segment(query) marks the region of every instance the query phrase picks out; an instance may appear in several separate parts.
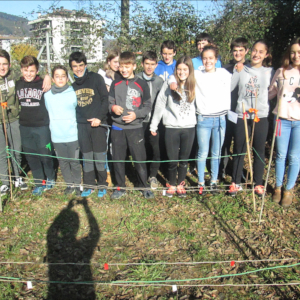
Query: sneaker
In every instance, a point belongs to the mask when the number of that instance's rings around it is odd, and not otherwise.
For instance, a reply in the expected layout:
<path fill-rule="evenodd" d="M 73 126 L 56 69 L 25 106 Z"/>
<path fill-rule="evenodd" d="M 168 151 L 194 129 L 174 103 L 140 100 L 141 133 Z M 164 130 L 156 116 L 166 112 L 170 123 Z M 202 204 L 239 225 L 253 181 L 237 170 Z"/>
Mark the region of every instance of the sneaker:
<path fill-rule="evenodd" d="M 179 197 L 186 197 L 186 190 L 184 188 L 185 182 L 183 181 L 177 186 L 177 190 L 176 191 Z"/>
<path fill-rule="evenodd" d="M 40 187 L 35 187 L 33 191 L 32 190 L 32 195 L 39 196 L 46 190 L 46 187 L 44 186 L 38 186 Z"/>
<path fill-rule="evenodd" d="M 103 190 L 99 190 L 98 193 L 98 197 L 101 198 L 105 196 L 107 192 L 106 189 L 101 189 Z"/>
<path fill-rule="evenodd" d="M 74 189 L 70 186 L 68 186 L 64 191 L 64 195 L 69 195 L 73 193 L 74 191 Z"/>
<path fill-rule="evenodd" d="M 114 191 L 111 196 L 111 199 L 118 199 L 126 195 L 126 191 L 124 190 L 114 190 Z"/>
<path fill-rule="evenodd" d="M 256 185 L 258 186 L 255 186 L 254 190 L 255 194 L 259 197 L 262 197 L 264 193 L 264 186 L 260 185 Z"/>
<path fill-rule="evenodd" d="M 200 184 L 199 182 L 198 186 L 199 190 L 199 195 L 204 195 L 205 191 L 205 184 Z"/>
<path fill-rule="evenodd" d="M 174 186 L 172 186 L 168 184 L 166 186 L 169 188 L 166 192 L 166 194 L 168 197 L 172 197 L 175 193 L 176 191 L 176 187 Z"/>
<path fill-rule="evenodd" d="M 149 181 L 151 189 L 156 190 L 158 187 L 158 181 L 156 177 L 153 177 L 149 178 Z"/>
<path fill-rule="evenodd" d="M 210 185 L 210 190 L 211 194 L 214 194 L 218 192 L 218 188 L 216 182 L 211 182 Z"/>
<path fill-rule="evenodd" d="M 233 183 L 232 183 L 229 188 L 229 189 L 228 193 L 233 196 L 234 196 L 238 193 L 237 192 L 244 190 L 243 189 L 240 185 Z"/>
<path fill-rule="evenodd" d="M 15 187 L 18 187 L 22 190 L 27 190 L 28 188 L 27 184 L 24 182 L 23 183 L 23 179 L 22 177 L 18 177 L 15 182 Z"/>
<path fill-rule="evenodd" d="M 4 195 L 10 191 L 10 188 L 6 185 L 2 185 L 0 189 L 1 195 Z"/>
<path fill-rule="evenodd" d="M 55 185 L 55 180 L 53 179 L 49 179 L 47 178 L 46 184 L 46 188 L 45 189 L 47 190 L 52 189 Z"/>
<path fill-rule="evenodd" d="M 72 193 L 74 193 L 76 197 L 77 197 L 81 196 L 81 192 L 80 187 L 72 187 Z"/>
<path fill-rule="evenodd" d="M 155 198 L 155 197 L 152 191 L 150 190 L 145 190 L 142 192 L 144 197 L 146 198 L 144 199 L 151 199 Z"/>
<path fill-rule="evenodd" d="M 273 202 L 278 203 L 280 203 L 281 199 L 282 191 L 281 185 L 280 187 L 276 187 L 273 194 L 272 198 Z"/>
<path fill-rule="evenodd" d="M 94 191 L 94 189 L 84 189 L 82 193 L 81 194 L 82 197 L 87 197 L 93 193 Z"/>

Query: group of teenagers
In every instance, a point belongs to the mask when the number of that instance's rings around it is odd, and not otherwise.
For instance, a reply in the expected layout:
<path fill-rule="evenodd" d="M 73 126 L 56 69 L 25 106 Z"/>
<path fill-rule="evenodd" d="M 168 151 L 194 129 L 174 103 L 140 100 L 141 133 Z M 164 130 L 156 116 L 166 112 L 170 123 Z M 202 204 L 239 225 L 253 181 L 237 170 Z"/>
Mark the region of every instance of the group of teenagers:
<path fill-rule="evenodd" d="M 118 199 L 126 194 L 125 175 L 125 162 L 129 151 L 134 163 L 139 187 L 146 199 L 155 197 L 152 191 L 158 187 L 157 177 L 161 159 L 165 154 L 169 158 L 166 196 L 186 196 L 185 182 L 189 158 L 195 158 L 197 166 L 199 194 L 217 191 L 218 178 L 226 173 L 232 139 L 234 142 L 232 180 L 228 193 L 234 195 L 243 189 L 241 185 L 246 144 L 245 123 L 253 137 L 254 159 L 253 168 L 254 192 L 261 197 L 264 192 L 263 181 L 265 153 L 265 147 L 268 131 L 269 100 L 277 96 L 277 103 L 274 111 L 274 125 L 279 114 L 278 131 L 276 138 L 276 183 L 272 200 L 284 206 L 290 206 L 294 199 L 293 189 L 299 173 L 300 153 L 298 146 L 300 139 L 300 38 L 293 39 L 283 55 L 282 66 L 275 73 L 271 66 L 272 59 L 268 42 L 264 40 L 257 40 L 250 49 L 246 38 L 237 38 L 231 42 L 232 60 L 223 68 L 218 48 L 208 33 L 201 33 L 196 38 L 196 45 L 200 55 L 194 58 L 184 55 L 175 60 L 176 44 L 169 40 L 162 43 L 161 48 L 162 60 L 158 61 L 157 53 L 150 51 L 143 53 L 142 62 L 143 71 L 135 75 L 136 58 L 134 53 L 114 50 L 107 55 L 105 68 L 97 73 L 88 70 L 86 56 L 81 52 L 73 52 L 68 59 L 75 81 L 71 86 L 68 82 L 68 69 L 61 65 L 54 66 L 51 77 L 46 75 L 44 81 L 38 76 L 39 64 L 34 56 L 25 56 L 21 61 L 21 78 L 16 81 L 10 67 L 10 57 L 6 51 L 0 49 L 0 78 L 1 98 L 0 163 L 1 195 L 9 191 L 7 158 L 4 126 L 6 126 L 9 147 L 12 158 L 12 167 L 16 185 L 25 190 L 27 186 L 19 175 L 22 150 L 33 174 L 35 186 L 32 193 L 38 196 L 55 185 L 55 172 L 52 154 L 56 152 L 62 174 L 67 186 L 65 194 L 74 193 L 86 198 L 98 188 L 98 198 L 106 195 L 109 170 L 107 155 L 111 154 L 116 187 L 111 195 L 111 199 Z M 211 155 L 211 178 L 209 186 L 205 186 L 205 174 L 208 155 Z M 287 180 L 283 189 L 286 164 L 288 159 Z M 81 179 L 81 168 L 83 172 L 83 191 L 80 191 Z M 250 50 L 250 61 L 245 59 Z M 164 146 L 159 142 L 164 135 Z M 222 155 L 222 169 L 220 164 Z"/>

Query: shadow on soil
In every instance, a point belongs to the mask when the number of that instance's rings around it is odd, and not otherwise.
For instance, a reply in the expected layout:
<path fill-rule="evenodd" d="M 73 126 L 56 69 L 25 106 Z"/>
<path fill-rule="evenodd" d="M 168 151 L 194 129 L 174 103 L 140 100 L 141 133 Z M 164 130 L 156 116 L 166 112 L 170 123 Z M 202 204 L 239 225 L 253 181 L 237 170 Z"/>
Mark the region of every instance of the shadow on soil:
<path fill-rule="evenodd" d="M 87 217 L 90 229 L 88 235 L 80 240 L 76 239 L 80 223 L 79 216 L 72 208 L 75 202 L 70 201 L 67 208 L 63 209 L 55 219 L 48 231 L 47 236 L 47 262 L 49 265 L 49 282 L 48 295 L 46 299 L 50 300 L 69 299 L 87 299 L 92 300 L 96 299 L 95 291 L 90 263 L 92 255 L 100 237 L 100 231 L 97 222 L 88 205 L 87 201 L 85 199 L 77 201 L 77 205 L 83 205 Z M 70 282 L 78 282 L 78 284 L 70 284 Z M 83 282 L 91 284 L 80 284 Z"/>

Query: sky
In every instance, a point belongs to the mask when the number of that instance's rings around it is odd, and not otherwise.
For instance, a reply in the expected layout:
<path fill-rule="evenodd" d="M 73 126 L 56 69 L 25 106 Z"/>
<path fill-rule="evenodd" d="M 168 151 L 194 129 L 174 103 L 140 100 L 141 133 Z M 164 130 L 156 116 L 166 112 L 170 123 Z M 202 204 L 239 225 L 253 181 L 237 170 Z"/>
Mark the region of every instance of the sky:
<path fill-rule="evenodd" d="M 47 9 L 54 3 L 58 4 L 58 8 L 62 6 L 67 9 L 80 9 L 82 5 L 83 7 L 88 6 L 89 2 L 92 1 L 96 5 L 98 3 L 102 3 L 106 1 L 121 2 L 120 0 L 85 0 L 78 1 L 74 0 L 64 1 L 66 0 L 60 1 L 46 0 L 42 1 L 38 0 L 34 1 L 22 0 L 14 0 L 6 1 L 0 0 L 0 11 L 2 12 L 19 16 L 26 17 L 30 20 L 35 19 L 36 15 L 31 16 L 30 13 L 35 10 L 38 10 L 39 5 L 43 9 Z M 212 0 L 189 0 L 194 6 L 196 10 L 201 10 L 206 8 L 210 6 Z M 142 3 L 146 1 L 140 1 Z"/>

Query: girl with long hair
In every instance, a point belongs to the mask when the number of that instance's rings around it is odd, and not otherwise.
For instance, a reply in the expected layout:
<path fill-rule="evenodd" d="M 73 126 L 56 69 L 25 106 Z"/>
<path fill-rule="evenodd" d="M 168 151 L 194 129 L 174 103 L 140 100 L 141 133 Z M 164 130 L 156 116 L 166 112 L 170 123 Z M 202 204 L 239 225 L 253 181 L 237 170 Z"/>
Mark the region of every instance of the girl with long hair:
<path fill-rule="evenodd" d="M 168 170 L 169 184 L 166 184 L 169 188 L 165 194 L 170 197 L 177 192 L 178 196 L 185 197 L 187 192 L 184 188 L 188 164 L 186 160 L 188 159 L 191 151 L 195 136 L 196 115 L 195 108 L 195 85 L 194 70 L 191 58 L 187 56 L 182 56 L 177 60 L 174 74 L 176 81 L 178 87 L 176 91 L 172 91 L 169 86 L 168 82 L 165 82 L 157 98 L 155 108 L 150 127 L 151 135 L 156 136 L 159 122 L 163 117 L 163 123 L 166 128 L 165 133 L 165 142 L 168 159 L 170 160 Z M 176 187 L 177 165 L 178 167 L 178 183 Z M 177 160 L 179 160 L 179 167 Z"/>
<path fill-rule="evenodd" d="M 121 76 L 119 73 L 119 61 L 120 51 L 118 50 L 111 50 L 108 54 L 107 59 L 106 57 L 106 62 L 104 66 L 104 70 L 100 69 L 99 68 L 98 74 L 100 74 L 102 76 L 104 80 L 108 91 L 110 90 L 110 86 L 112 82 L 112 81 L 116 79 L 116 76 Z"/>
<path fill-rule="evenodd" d="M 276 138 L 276 161 L 275 165 L 276 177 L 276 185 L 273 197 L 273 201 L 280 204 L 285 207 L 291 205 L 294 199 L 293 190 L 299 171 L 300 161 L 300 153 L 299 149 L 300 143 L 300 37 L 293 39 L 284 54 L 283 59 L 282 67 L 277 70 L 271 83 L 269 94 L 270 99 L 277 95 L 277 105 L 273 111 L 275 124 L 276 120 L 276 115 L 279 114 L 278 128 Z M 284 176 L 285 172 L 286 158 L 288 159 L 287 181 L 283 192 Z"/>
<path fill-rule="evenodd" d="M 270 51 L 270 47 L 267 41 L 261 39 L 255 42 L 251 51 L 251 62 L 243 67 L 241 72 L 234 71 L 231 86 L 232 90 L 238 85 L 238 98 L 236 112 L 238 115 L 238 120 L 235 127 L 234 138 L 234 149 L 233 166 L 232 183 L 229 189 L 229 194 L 234 195 L 243 188 L 240 186 L 243 169 L 244 157 L 242 154 L 246 152 L 246 140 L 244 118 L 247 119 L 248 132 L 251 133 L 254 127 L 253 144 L 254 162 L 253 167 L 254 175 L 253 179 L 255 184 L 254 191 L 260 197 L 264 194 L 263 180 L 265 152 L 265 144 L 268 132 L 268 115 L 269 111 L 268 92 L 273 73 L 271 66 L 272 57 Z M 245 113 L 243 113 L 243 104 L 245 108 Z M 257 124 L 254 126 L 254 122 Z"/>

